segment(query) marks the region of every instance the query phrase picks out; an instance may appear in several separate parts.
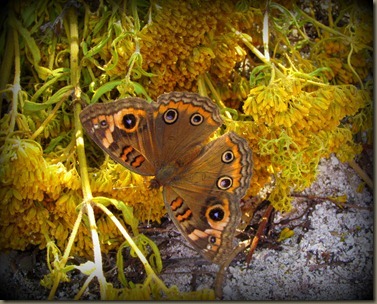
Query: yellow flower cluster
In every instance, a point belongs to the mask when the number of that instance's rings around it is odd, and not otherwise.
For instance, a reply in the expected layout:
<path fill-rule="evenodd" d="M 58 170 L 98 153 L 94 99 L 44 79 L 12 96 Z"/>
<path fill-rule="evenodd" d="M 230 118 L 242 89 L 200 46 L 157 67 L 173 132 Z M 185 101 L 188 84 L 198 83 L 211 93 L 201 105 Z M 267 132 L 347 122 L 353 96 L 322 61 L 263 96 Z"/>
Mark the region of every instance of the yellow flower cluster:
<path fill-rule="evenodd" d="M 30 244 L 38 245 L 44 249 L 47 240 L 46 236 L 56 240 L 57 247 L 64 249 L 77 215 L 76 208 L 82 201 L 80 178 L 75 168 L 69 170 L 60 162 L 55 164 L 52 159 L 44 156 L 40 145 L 33 140 L 10 138 L 3 147 L 0 160 L 0 180 L 3 186 L 0 190 L 0 209 L 1 213 L 0 220 L 0 248 L 24 249 Z M 115 164 L 111 161 L 106 161 L 102 167 L 93 171 L 90 175 L 93 195 L 103 195 L 121 200 L 133 207 L 135 216 L 142 221 L 151 220 L 159 220 L 166 213 L 161 195 L 157 190 L 153 191 L 148 189 L 149 182 L 138 175 L 132 173 L 119 164 Z M 115 248 L 121 236 L 117 228 L 106 218 L 100 218 L 98 223 L 104 252 Z M 92 254 L 92 244 L 89 229 L 83 225 L 79 231 L 72 253 L 88 256 Z"/>
<path fill-rule="evenodd" d="M 0 179 L 3 185 L 11 187 L 20 199 L 30 199 L 39 201 L 43 201 L 46 196 L 54 200 L 59 198 L 63 188 L 74 189 L 79 189 L 81 186 L 78 174 L 75 169 L 67 170 L 65 166 L 61 163 L 53 164 L 48 163 L 43 156 L 43 152 L 41 146 L 36 142 L 32 140 L 13 138 L 7 140 L 4 146 L 1 155 Z"/>
<path fill-rule="evenodd" d="M 286 76 L 278 79 L 267 86 L 263 85 L 258 86 L 252 89 L 243 107 L 245 114 L 251 115 L 258 124 L 266 124 L 271 127 L 282 127 L 293 128 L 298 131 L 305 130 L 312 132 L 317 132 L 324 129 L 329 130 L 337 126 L 342 118 L 347 115 L 353 115 L 359 109 L 365 105 L 364 94 L 352 86 L 334 86 L 326 85 L 310 92 L 305 91 L 302 86 L 303 79 Z"/>
<path fill-rule="evenodd" d="M 242 26 L 249 26 L 252 22 L 252 14 L 245 16 L 237 12 L 234 4 L 228 1 L 224 2 L 218 1 L 199 1 L 190 0 L 176 1 L 168 0 L 162 2 L 161 7 L 156 8 L 156 13 L 151 22 L 144 27 L 139 34 L 140 40 L 140 49 L 143 59 L 143 69 L 157 76 L 146 79 L 143 83 L 152 97 L 156 97 L 162 93 L 175 90 L 185 90 L 196 91 L 198 76 L 210 71 L 216 78 L 223 81 L 228 79 L 236 63 L 242 61 L 247 53 L 238 44 L 237 39 L 226 26 L 230 19 L 233 26 L 238 20 Z"/>
<path fill-rule="evenodd" d="M 11 189 L 7 191 L 1 188 L 0 194 L 1 198 L 0 212 L 0 230 L 1 234 L 0 239 L 0 250 L 11 249 L 16 249 L 23 250 L 31 244 L 34 245 L 38 245 L 42 248 L 46 245 L 44 234 L 48 232 L 50 227 L 48 221 L 49 215 L 49 211 L 40 204 L 28 199 L 22 200 L 17 199 L 12 192 Z"/>
<path fill-rule="evenodd" d="M 353 85 L 326 85 L 319 82 L 317 89 L 308 84 L 306 79 L 289 75 L 281 75 L 268 85 L 260 85 L 250 90 L 249 95 L 244 104 L 243 108 L 245 113 L 253 117 L 255 124 L 254 128 L 258 138 L 246 132 L 242 132 L 249 140 L 257 142 L 258 146 L 253 149 L 256 153 L 255 158 L 262 156 L 269 157 L 267 161 L 271 166 L 273 171 L 277 176 L 278 181 L 271 195 L 270 200 L 278 210 L 289 210 L 290 206 L 289 193 L 292 189 L 287 185 L 293 185 L 298 192 L 308 186 L 314 181 L 316 174 L 316 169 L 321 157 L 328 157 L 331 153 L 335 153 L 341 161 L 348 161 L 361 151 L 361 146 L 353 141 L 351 129 L 340 126 L 341 120 L 345 117 L 354 115 L 367 106 L 371 99 L 366 90 L 357 90 Z M 263 167 L 267 167 L 265 162 Z"/>
<path fill-rule="evenodd" d="M 74 168 L 67 170 L 65 166 L 61 163 L 53 164 L 49 163 L 43 156 L 41 146 L 36 142 L 32 140 L 13 138 L 8 138 L 2 148 L 0 159 L 0 181 L 2 185 L 0 192 L 0 221 L 1 225 L 0 248 L 25 249 L 28 244 L 40 245 L 42 249 L 46 243 L 44 233 L 50 233 L 54 236 L 55 223 L 54 212 L 55 206 L 53 202 L 61 200 L 63 192 L 68 189 L 73 190 L 78 190 L 81 186 L 79 175 Z M 61 217 L 65 221 L 69 221 L 70 216 L 74 217 L 74 213 L 70 213 L 62 212 Z"/>
<path fill-rule="evenodd" d="M 312 50 L 311 57 L 314 62 L 318 62 L 319 66 L 331 68 L 331 73 L 326 73 L 327 80 L 333 80 L 337 84 L 358 84 L 367 77 L 370 72 L 370 63 L 372 51 L 371 45 L 373 40 L 373 14 L 369 14 L 367 5 L 358 5 L 355 3 L 348 7 L 349 13 L 349 25 L 341 27 L 333 25 L 332 31 L 319 31 L 319 38 L 316 38 L 316 43 Z M 340 3 L 340 10 L 344 9 L 344 3 Z"/>
<path fill-rule="evenodd" d="M 354 156 L 362 152 L 362 146 L 354 142 L 353 137 L 351 129 L 338 127 L 333 130 L 329 132 L 323 131 L 319 131 L 318 134 L 321 143 L 327 144 L 328 148 L 328 153 L 322 156 L 327 157 L 334 152 L 340 161 L 345 162 L 353 160 Z"/>
<path fill-rule="evenodd" d="M 318 44 L 323 46 L 323 48 L 315 58 L 320 66 L 328 67 L 332 72 L 326 71 L 325 74 L 328 80 L 335 80 L 337 84 L 359 84 L 360 79 L 364 79 L 368 76 L 370 67 L 368 62 L 370 55 L 367 54 L 367 50 L 360 51 L 352 55 L 349 63 L 347 62 L 349 53 L 349 51 L 341 41 L 330 41 L 326 43 L 324 42 Z"/>

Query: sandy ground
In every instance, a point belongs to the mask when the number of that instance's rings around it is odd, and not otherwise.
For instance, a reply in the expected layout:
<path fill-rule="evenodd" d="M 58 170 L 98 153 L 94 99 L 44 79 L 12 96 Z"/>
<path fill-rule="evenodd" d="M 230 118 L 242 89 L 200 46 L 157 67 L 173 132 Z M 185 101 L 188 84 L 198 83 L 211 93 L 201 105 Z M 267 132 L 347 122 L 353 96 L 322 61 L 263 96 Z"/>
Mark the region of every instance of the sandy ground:
<path fill-rule="evenodd" d="M 300 194 L 318 197 L 337 196 L 346 194 L 348 198 L 346 205 L 343 210 L 330 201 L 297 199 L 294 205 L 296 210 L 287 216 L 275 215 L 274 223 L 284 220 L 299 218 L 284 225 L 275 225 L 274 229 L 279 233 L 286 226 L 293 227 L 297 225 L 294 229 L 295 235 L 284 241 L 276 248 L 258 248 L 255 253 L 248 269 L 243 259 L 231 264 L 223 290 L 224 300 L 360 300 L 373 299 L 373 198 L 367 187 L 360 191 L 360 179 L 348 165 L 340 163 L 334 156 L 330 160 L 323 160 L 319 168 L 320 173 L 315 183 L 308 189 Z M 209 266 L 197 266 L 197 270 L 191 272 L 195 273 L 197 289 L 211 287 L 217 267 L 212 265 Z M 185 266 L 178 270 L 176 266 L 173 272 L 186 274 L 170 277 L 171 282 L 183 287 L 182 290 L 189 290 L 192 286 L 193 276 Z M 164 282 L 170 281 L 168 275 Z"/>

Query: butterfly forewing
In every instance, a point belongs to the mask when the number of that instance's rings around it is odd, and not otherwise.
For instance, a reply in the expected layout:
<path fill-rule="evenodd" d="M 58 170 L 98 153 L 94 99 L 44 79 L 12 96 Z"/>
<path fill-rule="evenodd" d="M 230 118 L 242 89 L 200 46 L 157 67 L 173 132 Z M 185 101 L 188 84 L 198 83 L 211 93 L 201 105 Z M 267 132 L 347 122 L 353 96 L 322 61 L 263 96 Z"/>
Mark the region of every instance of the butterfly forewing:
<path fill-rule="evenodd" d="M 198 94 L 185 92 L 174 92 L 161 95 L 158 99 L 158 109 L 155 113 L 156 131 L 156 139 L 158 148 L 160 155 L 161 166 L 174 163 L 180 166 L 184 166 L 189 162 L 194 159 L 210 135 L 221 125 L 222 121 L 217 106 L 208 98 L 199 96 Z"/>
<path fill-rule="evenodd" d="M 155 175 L 156 171 L 155 163 L 156 163 L 155 151 L 156 147 L 154 135 L 150 130 L 155 130 L 153 117 L 154 109 L 154 104 L 148 104 L 145 100 L 137 98 L 126 99 L 104 104 L 94 104 L 85 108 L 80 114 L 80 118 L 83 126 L 90 138 L 117 162 L 122 164 L 127 168 L 141 175 Z"/>

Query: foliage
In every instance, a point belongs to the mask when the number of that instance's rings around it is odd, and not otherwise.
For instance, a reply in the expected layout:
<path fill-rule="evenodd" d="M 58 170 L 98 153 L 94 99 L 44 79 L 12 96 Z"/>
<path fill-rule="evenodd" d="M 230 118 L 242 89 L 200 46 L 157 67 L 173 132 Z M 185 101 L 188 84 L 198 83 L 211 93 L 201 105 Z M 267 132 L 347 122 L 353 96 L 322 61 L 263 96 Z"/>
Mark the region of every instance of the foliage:
<path fill-rule="evenodd" d="M 168 288 L 156 276 L 161 268 L 158 250 L 153 242 L 138 232 L 138 221 L 158 221 L 165 213 L 161 192 L 147 189 L 148 179 L 139 176 L 112 162 L 95 146 L 86 139 L 84 151 L 82 130 L 78 118 L 82 103 L 104 102 L 129 96 L 141 96 L 150 101 L 162 93 L 177 90 L 197 91 L 214 99 L 220 108 L 226 127 L 217 132 L 235 131 L 247 139 L 254 153 L 254 172 L 248 195 L 256 195 L 272 179 L 275 185 L 269 198 L 276 209 L 283 212 L 290 209 L 291 191 L 301 191 L 314 181 L 319 160 L 333 153 L 342 161 L 350 161 L 362 150 L 362 144 L 372 144 L 372 60 L 373 22 L 372 7 L 358 6 L 356 2 L 339 1 L 314 4 L 303 2 L 286 1 L 282 4 L 243 0 L 235 1 L 157 0 L 145 1 L 45 1 L 15 1 L 3 10 L 0 38 L 0 54 L 1 62 L 0 85 L 2 104 L 0 108 L 0 171 L 1 249 L 25 249 L 31 245 L 48 248 L 51 272 L 43 281 L 53 296 L 59 282 L 75 267 L 88 275 L 88 284 L 94 276 L 100 281 L 102 299 L 214 298 L 213 292 L 207 290 L 184 294 L 174 287 Z M 145 283 L 133 283 L 122 277 L 123 289 L 116 289 L 103 277 L 100 253 L 129 247 L 142 261 L 144 256 L 154 257 L 143 262 L 147 275 Z M 68 263 L 68 257 L 74 254 L 94 258 L 94 262 L 74 267 Z M 131 228 L 132 238 L 123 227 Z M 122 254 L 117 261 L 121 266 Z"/>

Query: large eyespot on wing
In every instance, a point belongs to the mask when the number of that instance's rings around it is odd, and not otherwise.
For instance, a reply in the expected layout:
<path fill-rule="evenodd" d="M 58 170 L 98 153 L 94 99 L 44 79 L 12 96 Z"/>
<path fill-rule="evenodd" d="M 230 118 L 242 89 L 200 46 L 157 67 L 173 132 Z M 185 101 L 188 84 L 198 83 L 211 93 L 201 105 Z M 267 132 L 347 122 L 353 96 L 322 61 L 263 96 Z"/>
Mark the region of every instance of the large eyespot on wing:
<path fill-rule="evenodd" d="M 154 108 L 144 100 L 139 98 L 128 98 L 110 103 L 102 104 L 94 104 L 87 107 L 80 113 L 80 119 L 84 128 L 91 139 L 117 162 L 119 162 L 127 168 L 141 175 L 155 175 L 156 169 L 154 166 L 154 155 L 153 151 L 155 144 L 153 141 L 155 131 L 152 119 Z"/>
<path fill-rule="evenodd" d="M 171 218 L 182 234 L 191 245 L 207 259 L 215 263 L 221 264 L 234 247 L 234 236 L 241 217 L 239 202 L 232 200 L 231 196 L 225 194 L 217 197 L 214 193 L 209 195 L 206 193 L 200 193 L 186 189 L 180 189 L 168 187 L 164 187 L 164 199 L 166 207 Z"/>

